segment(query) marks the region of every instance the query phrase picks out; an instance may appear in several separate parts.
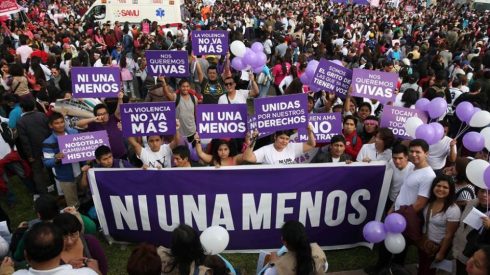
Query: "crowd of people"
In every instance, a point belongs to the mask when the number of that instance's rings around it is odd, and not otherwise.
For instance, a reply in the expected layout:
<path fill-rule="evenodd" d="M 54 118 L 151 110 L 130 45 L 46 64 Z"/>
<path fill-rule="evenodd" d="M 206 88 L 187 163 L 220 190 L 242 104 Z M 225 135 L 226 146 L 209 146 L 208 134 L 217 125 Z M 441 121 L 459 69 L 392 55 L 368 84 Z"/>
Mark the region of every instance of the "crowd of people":
<path fill-rule="evenodd" d="M 93 168 L 118 168 L 169 169 L 173 167 L 228 166 L 258 163 L 273 164 L 385 161 L 393 174 L 385 211 L 401 213 L 409 224 L 404 234 L 408 243 L 418 246 L 419 274 L 436 274 L 432 264 L 451 258 L 454 263 L 454 274 L 490 274 L 490 219 L 488 191 L 471 184 L 465 169 L 473 159 L 489 159 L 488 149 L 473 153 L 465 149 L 458 135 L 461 123 L 453 111 L 462 101 L 484 110 L 490 110 L 490 20 L 487 12 L 473 10 L 470 5 L 441 0 L 433 5 L 405 0 L 397 8 L 382 0 L 379 8 L 366 5 L 338 4 L 331 1 L 243 1 L 221 0 L 209 5 L 193 1 L 184 1 L 183 23 L 176 27 L 151 22 L 149 32 L 143 32 L 142 24 L 110 21 L 98 26 L 94 21 L 81 22 L 80 18 L 91 5 L 91 1 L 18 1 L 27 8 L 27 22 L 18 14 L 1 22 L 0 35 L 1 98 L 0 187 L 9 209 L 0 211 L 0 219 L 10 223 L 8 215 L 18 199 L 12 189 L 13 175 L 17 176 L 33 196 L 37 219 L 21 224 L 14 232 L 10 246 L 5 252 L 0 274 L 12 274 L 14 262 L 28 261 L 30 268 L 14 274 L 95 274 L 107 274 L 110 267 L 95 234 L 97 225 L 86 172 Z M 314 92 L 301 79 L 309 61 L 323 58 L 340 61 L 345 68 L 358 68 L 398 73 L 399 79 L 394 106 L 414 108 L 417 99 L 441 97 L 447 101 L 448 110 L 439 122 L 444 128 L 444 137 L 433 146 L 420 139 L 400 141 L 389 128 L 379 127 L 383 104 L 375 100 L 348 95 L 344 100 L 334 93 L 322 91 Z M 263 138 L 255 130 L 242 139 L 201 140 L 196 127 L 196 105 L 201 104 L 248 104 L 250 99 L 285 95 L 308 93 L 308 113 L 342 112 L 342 134 L 334 136 L 328 144 L 316 142 L 311 126 L 307 130 L 308 142 L 294 142 L 298 135 L 295 130 L 279 131 Z M 172 234 L 172 245 L 168 248 L 144 244 L 136 246 L 128 261 L 128 274 L 210 274 L 229 274 L 233 268 L 225 259 L 204 254 L 196 230 L 182 223 Z M 118 67 L 121 74 L 121 90 L 117 98 L 104 98 L 92 108 L 93 117 L 79 117 L 56 105 L 63 101 L 78 101 L 72 98 L 71 71 L 72 67 Z M 235 71 L 230 65 L 231 53 L 224 56 L 195 56 L 192 50 L 189 34 L 194 30 L 228 30 L 230 41 L 241 40 L 247 45 L 260 41 L 268 60 L 261 72 Z M 325 274 L 327 262 L 324 252 L 307 238 L 303 224 L 291 221 L 284 223 L 281 234 L 288 253 L 273 259 L 264 274 Z M 177 122 L 176 135 L 122 138 L 120 106 L 125 102 L 175 102 Z M 65 164 L 58 145 L 58 136 L 99 130 L 107 131 L 110 145 L 97 148 L 94 161 Z M 184 50 L 189 54 L 189 78 L 153 77 L 147 74 L 146 50 Z M 406 250 L 392 257 L 385 247 L 381 245 L 377 265 L 365 269 L 370 274 L 381 274 L 397 265 L 404 266 Z M 476 230 L 462 222 L 474 207 L 485 214 L 482 229 Z M 62 196 L 62 202 L 52 199 L 54 194 Z M 436 249 L 427 249 L 427 239 Z M 59 205 L 67 206 L 61 213 Z M 0 240 L 0 246 L 9 244 Z"/>

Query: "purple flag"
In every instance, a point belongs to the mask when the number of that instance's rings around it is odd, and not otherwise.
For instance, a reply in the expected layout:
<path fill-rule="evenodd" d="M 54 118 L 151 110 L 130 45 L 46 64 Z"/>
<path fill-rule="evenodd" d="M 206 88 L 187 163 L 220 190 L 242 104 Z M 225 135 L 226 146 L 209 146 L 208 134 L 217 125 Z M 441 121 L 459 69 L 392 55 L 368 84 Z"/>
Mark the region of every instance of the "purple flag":
<path fill-rule="evenodd" d="M 192 50 L 195 55 L 226 55 L 228 51 L 228 31 L 210 30 L 207 31 L 194 31 L 191 33 L 192 43 Z"/>
<path fill-rule="evenodd" d="M 349 89 L 351 82 L 352 75 L 352 71 L 344 67 L 322 58 L 318 66 L 310 85 L 320 90 L 324 90 L 328 92 L 335 92 L 340 98 L 345 98 Z"/>
<path fill-rule="evenodd" d="M 174 135 L 176 131 L 176 125 L 175 102 L 155 102 L 153 103 L 129 103 L 121 105 L 121 118 L 123 137 L 137 136 L 160 135 Z"/>
<path fill-rule="evenodd" d="M 201 138 L 244 138 L 247 131 L 247 104 L 205 104 L 197 106 L 197 131 Z"/>
<path fill-rule="evenodd" d="M 394 73 L 384 72 L 369 70 L 358 69 L 354 69 L 352 79 L 353 83 L 353 87 L 352 96 L 363 97 L 378 100 L 380 103 L 385 104 L 389 102 L 394 102 L 396 96 L 394 92 L 397 87 L 398 78 L 398 74 Z"/>
<path fill-rule="evenodd" d="M 97 98 L 118 97 L 118 93 L 120 92 L 120 85 L 121 81 L 119 68 L 115 67 L 74 67 L 71 69 L 72 89 L 72 94 L 74 98 Z"/>
<path fill-rule="evenodd" d="M 180 77 L 189 77 L 189 65 L 188 56 L 186 51 L 173 51 L 153 50 L 150 51 L 146 51 L 145 54 L 147 61 L 147 69 L 148 75 L 153 76 Z"/>
<path fill-rule="evenodd" d="M 427 114 L 423 111 L 412 109 L 400 107 L 396 107 L 385 105 L 383 110 L 380 123 L 380 127 L 386 127 L 392 130 L 393 133 L 396 137 L 404 139 L 412 139 L 406 132 L 404 126 L 407 119 L 411 117 L 419 117 L 426 124 L 428 120 Z"/>
<path fill-rule="evenodd" d="M 276 249 L 282 245 L 280 230 L 285 221 L 294 220 L 304 223 L 309 240 L 325 248 L 338 249 L 362 245 L 369 246 L 362 234 L 363 227 L 367 222 L 381 219 L 390 183 L 389 177 L 384 177 L 386 166 L 385 162 L 374 162 L 369 164 L 361 163 L 357 165 L 333 164 L 319 164 L 280 166 L 257 165 L 214 168 L 167 169 L 157 170 L 127 169 L 89 169 L 90 184 L 99 220 L 104 233 L 117 241 L 124 241 L 136 243 L 144 242 L 168 246 L 171 240 L 171 232 L 182 222 L 201 232 L 211 225 L 220 225 L 227 229 L 230 236 L 227 250 L 238 250 L 251 252 L 263 249 Z"/>
<path fill-rule="evenodd" d="M 315 136 L 317 142 L 329 142 L 333 136 L 342 134 L 342 117 L 341 113 L 338 112 L 334 113 L 327 113 L 309 114 L 309 121 L 313 127 L 313 132 Z M 301 127 L 298 131 L 299 137 L 299 141 L 302 142 L 308 141 L 308 137 L 307 130 Z"/>
<path fill-rule="evenodd" d="M 95 151 L 99 146 L 104 145 L 110 146 L 108 136 L 106 130 L 102 131 L 88 132 L 70 135 L 58 136 L 58 143 L 60 152 L 64 154 L 62 161 L 63 164 L 74 163 L 82 161 L 91 160 L 95 160 Z"/>
<path fill-rule="evenodd" d="M 254 99 L 255 112 L 257 120 L 257 127 L 260 132 L 272 132 L 280 130 L 286 130 L 302 128 L 306 128 L 308 123 L 308 119 L 307 106 L 308 102 L 307 98 L 307 94 L 297 94 L 293 95 L 281 96 L 273 97 Z"/>

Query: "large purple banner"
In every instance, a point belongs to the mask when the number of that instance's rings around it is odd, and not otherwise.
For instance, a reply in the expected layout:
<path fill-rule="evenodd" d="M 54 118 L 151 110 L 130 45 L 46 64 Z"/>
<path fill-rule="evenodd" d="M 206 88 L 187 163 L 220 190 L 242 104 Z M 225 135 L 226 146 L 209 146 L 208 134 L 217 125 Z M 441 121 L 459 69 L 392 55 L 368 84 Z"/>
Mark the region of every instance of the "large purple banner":
<path fill-rule="evenodd" d="M 176 131 L 176 127 L 175 102 L 156 102 L 154 103 L 129 103 L 121 105 L 121 118 L 123 137 L 137 136 L 158 135 L 174 135 Z"/>
<path fill-rule="evenodd" d="M 329 142 L 333 136 L 342 134 L 342 117 L 341 113 L 327 113 L 309 114 L 309 122 L 311 123 L 315 137 L 317 142 Z M 303 128 L 298 129 L 299 139 L 300 142 L 304 142 L 308 140 L 307 130 Z"/>
<path fill-rule="evenodd" d="M 354 96 L 375 99 L 379 101 L 383 104 L 390 102 L 394 102 L 396 96 L 394 92 L 397 87 L 398 78 L 398 74 L 394 73 L 384 72 L 369 70 L 358 69 L 354 69 L 353 72 L 352 83 L 353 88 L 352 95 Z"/>
<path fill-rule="evenodd" d="M 148 75 L 153 76 L 180 77 L 185 77 L 189 76 L 189 65 L 188 56 L 186 51 L 173 51 L 153 50 L 145 51 L 145 55 L 147 60 L 147 69 Z"/>
<path fill-rule="evenodd" d="M 349 69 L 337 64 L 333 62 L 322 58 L 320 61 L 316 71 L 310 85 L 311 86 L 319 90 L 324 90 L 328 92 L 335 92 L 340 98 L 345 98 L 351 83 L 352 77 L 352 71 Z"/>
<path fill-rule="evenodd" d="M 244 138 L 247 131 L 247 104 L 203 104 L 197 106 L 196 116 L 197 114 L 197 131 L 201 138 Z"/>
<path fill-rule="evenodd" d="M 358 163 L 347 165 L 331 164 L 290 165 L 286 168 L 278 166 L 250 166 L 211 168 L 174 169 L 156 170 L 126 169 L 90 169 L 90 183 L 99 220 L 105 234 L 114 240 L 138 243 L 143 242 L 166 245 L 170 245 L 171 231 L 182 222 L 202 231 L 213 225 L 220 225 L 226 228 L 231 236 L 227 251 L 257 251 L 261 249 L 274 249 L 282 245 L 280 229 L 284 222 L 290 220 L 298 220 L 304 224 L 311 240 L 328 249 L 337 249 L 369 244 L 364 240 L 362 232 L 363 226 L 371 220 L 380 220 L 387 196 L 391 175 L 385 172 L 386 166 L 384 162 Z"/>
<path fill-rule="evenodd" d="M 191 33 L 192 45 L 192 50 L 195 55 L 226 55 L 228 50 L 228 31 L 210 30 L 208 31 L 194 31 Z"/>
<path fill-rule="evenodd" d="M 95 160 L 95 151 L 99 146 L 104 145 L 110 146 L 108 136 L 106 130 L 102 131 L 88 132 L 70 135 L 64 135 L 58 137 L 58 143 L 60 152 L 64 154 L 62 161 L 63 164 L 72 163 L 89 160 Z"/>
<path fill-rule="evenodd" d="M 71 69 L 72 85 L 72 93 L 74 98 L 96 98 L 117 97 L 120 90 L 120 72 L 119 68 L 113 67 L 74 67 Z"/>
<path fill-rule="evenodd" d="M 386 127 L 392 130 L 393 133 L 396 137 L 404 139 L 412 139 L 405 130 L 405 123 L 408 118 L 413 117 L 419 117 L 426 124 L 428 120 L 427 114 L 424 112 L 419 110 L 400 107 L 395 107 L 387 105 L 383 107 L 383 112 L 381 116 L 380 127 Z"/>
<path fill-rule="evenodd" d="M 292 95 L 254 99 L 255 112 L 257 121 L 257 127 L 260 132 L 272 132 L 280 130 L 286 130 L 302 128 L 306 128 L 308 123 L 308 117 L 307 106 L 308 102 L 307 98 L 307 94 L 296 94 Z"/>

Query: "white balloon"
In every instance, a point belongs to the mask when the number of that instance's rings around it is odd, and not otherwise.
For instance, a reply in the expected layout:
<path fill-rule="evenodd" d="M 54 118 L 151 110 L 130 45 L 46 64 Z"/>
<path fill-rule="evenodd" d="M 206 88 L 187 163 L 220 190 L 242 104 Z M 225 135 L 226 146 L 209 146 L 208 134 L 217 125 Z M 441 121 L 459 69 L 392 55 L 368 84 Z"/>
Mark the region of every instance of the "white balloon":
<path fill-rule="evenodd" d="M 419 118 L 417 117 L 411 117 L 406 120 L 404 127 L 407 133 L 410 137 L 415 138 L 415 134 L 417 127 L 425 123 Z"/>
<path fill-rule="evenodd" d="M 246 48 L 245 44 L 242 41 L 236 40 L 230 44 L 230 49 L 231 51 L 235 56 L 242 57 L 244 56 L 246 52 Z"/>
<path fill-rule="evenodd" d="M 484 137 L 485 141 L 485 148 L 488 150 L 490 150 L 490 127 L 485 127 L 487 128 L 483 128 L 480 132 Z"/>
<path fill-rule="evenodd" d="M 471 118 L 469 124 L 472 127 L 479 127 L 477 128 L 484 127 L 490 125 L 490 112 L 481 110 L 475 113 Z"/>
<path fill-rule="evenodd" d="M 480 188 L 487 189 L 487 186 L 485 185 L 484 178 L 484 173 L 487 168 L 489 164 L 486 160 L 476 159 L 469 162 L 466 168 L 466 172 L 467 176 L 471 183 L 472 183 Z"/>
<path fill-rule="evenodd" d="M 226 229 L 220 226 L 211 226 L 205 230 L 201 233 L 200 238 L 201 243 L 207 254 L 211 255 L 215 255 L 220 253 L 225 250 L 229 242 L 229 234 Z"/>
<path fill-rule="evenodd" d="M 391 233 L 387 233 L 386 237 L 384 241 L 385 246 L 389 252 L 390 251 L 393 254 L 398 254 L 402 252 L 405 248 L 406 244 L 405 239 L 401 233 L 395 233 L 397 234 Z"/>

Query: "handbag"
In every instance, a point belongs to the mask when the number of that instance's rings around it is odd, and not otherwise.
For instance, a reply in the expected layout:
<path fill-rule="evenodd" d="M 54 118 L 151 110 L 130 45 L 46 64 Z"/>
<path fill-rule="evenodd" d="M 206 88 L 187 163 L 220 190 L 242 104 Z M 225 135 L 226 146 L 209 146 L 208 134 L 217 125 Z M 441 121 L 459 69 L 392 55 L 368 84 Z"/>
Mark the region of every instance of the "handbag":
<path fill-rule="evenodd" d="M 423 251 L 426 254 L 431 257 L 433 257 L 436 255 L 440 248 L 440 244 L 437 243 L 433 241 L 428 238 L 428 232 L 429 228 L 428 226 L 430 222 L 430 218 L 432 213 L 431 209 L 429 213 L 429 209 L 431 208 L 431 205 L 429 205 L 426 216 L 425 232 L 422 237 L 422 238 L 417 245 L 419 249 Z"/>

